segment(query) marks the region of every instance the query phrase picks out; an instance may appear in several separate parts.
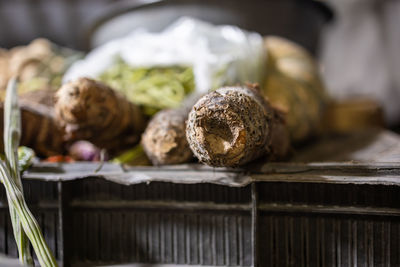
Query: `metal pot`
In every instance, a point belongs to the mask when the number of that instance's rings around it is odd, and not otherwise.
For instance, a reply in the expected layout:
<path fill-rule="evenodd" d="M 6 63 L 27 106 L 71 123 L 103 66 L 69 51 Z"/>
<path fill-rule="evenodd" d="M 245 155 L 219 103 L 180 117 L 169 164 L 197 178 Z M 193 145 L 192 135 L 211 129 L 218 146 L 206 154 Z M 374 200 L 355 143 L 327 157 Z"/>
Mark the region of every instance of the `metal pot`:
<path fill-rule="evenodd" d="M 190 16 L 216 24 L 232 24 L 251 31 L 256 31 L 263 35 L 279 35 L 290 39 L 300 44 L 313 53 L 317 52 L 319 36 L 326 22 L 332 19 L 333 14 L 329 7 L 320 1 L 306 0 L 255 0 L 249 1 L 231 0 L 141 0 L 136 2 L 126 1 L 114 3 L 106 8 L 89 27 L 89 32 L 85 36 L 85 42 L 88 49 L 98 46 L 112 39 L 123 36 L 138 27 L 144 27 L 151 31 L 160 31 L 178 18 L 184 16 Z"/>

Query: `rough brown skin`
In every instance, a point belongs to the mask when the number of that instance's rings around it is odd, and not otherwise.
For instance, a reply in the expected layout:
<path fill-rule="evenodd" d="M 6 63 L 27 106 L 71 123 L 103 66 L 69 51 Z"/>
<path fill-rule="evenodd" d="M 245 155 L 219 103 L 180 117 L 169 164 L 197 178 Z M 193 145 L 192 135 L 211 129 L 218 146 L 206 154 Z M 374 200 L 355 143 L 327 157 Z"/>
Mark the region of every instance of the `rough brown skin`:
<path fill-rule="evenodd" d="M 282 114 L 277 110 L 271 107 L 267 101 L 262 97 L 256 88 L 241 86 L 223 87 L 202 97 L 194 106 L 189 114 L 186 131 L 186 135 L 191 149 L 196 157 L 202 162 L 212 166 L 237 166 L 242 165 L 262 156 L 268 156 L 269 159 L 274 159 L 282 157 L 286 154 L 289 148 L 289 139 Z"/>
<path fill-rule="evenodd" d="M 21 100 L 20 102 L 22 130 L 21 145 L 31 147 L 39 157 L 46 157 L 63 154 L 65 151 L 65 144 L 62 138 L 63 134 L 62 129 L 59 128 L 54 117 L 54 110 L 50 107 L 37 103 Z M 3 133 L 3 103 L 0 106 L 0 126 L 1 124 L 0 132 Z M 3 138 L 1 138 L 0 144 L 1 146 L 1 150 L 3 150 Z"/>
<path fill-rule="evenodd" d="M 142 136 L 142 141 L 141 141 L 144 151 L 151 161 L 153 165 L 164 165 L 179 164 L 188 162 L 193 158 L 193 154 L 189 147 L 186 137 L 185 128 L 186 130 L 186 123 L 188 112 L 184 107 L 179 109 L 169 109 L 158 112 L 151 120 Z"/>
<path fill-rule="evenodd" d="M 56 94 L 56 101 L 55 106 L 56 116 L 61 127 L 65 129 L 65 139 L 69 141 L 80 140 L 88 140 L 98 147 L 107 149 L 111 154 L 123 150 L 132 145 L 137 144 L 146 125 L 146 119 L 142 114 L 138 106 L 134 105 L 116 91 L 102 83 L 88 78 L 81 78 L 65 84 L 60 88 Z"/>
<path fill-rule="evenodd" d="M 24 93 L 19 96 L 19 100 L 32 103 L 32 105 L 37 104 L 45 105 L 46 106 L 52 108 L 54 108 L 55 96 L 55 92 L 57 91 L 50 89 L 43 89 L 39 90 L 36 90 Z"/>
<path fill-rule="evenodd" d="M 188 114 L 193 106 L 200 97 L 201 95 L 197 93 L 193 93 L 185 99 L 180 108 L 163 110 L 157 113 L 151 120 L 142 136 L 142 146 L 149 159 L 151 160 L 153 165 L 165 165 L 180 164 L 190 162 L 194 157 L 186 138 L 186 123 L 188 116 Z"/>
<path fill-rule="evenodd" d="M 302 47 L 284 38 L 273 36 L 264 37 L 264 45 L 267 56 L 267 63 L 268 67 L 262 89 L 262 94 L 267 97 L 272 104 L 286 111 L 286 122 L 292 142 L 297 143 L 303 142 L 318 133 L 321 127 L 320 123 L 326 106 L 330 101 L 323 82 L 320 75 L 318 65 L 311 55 Z"/>

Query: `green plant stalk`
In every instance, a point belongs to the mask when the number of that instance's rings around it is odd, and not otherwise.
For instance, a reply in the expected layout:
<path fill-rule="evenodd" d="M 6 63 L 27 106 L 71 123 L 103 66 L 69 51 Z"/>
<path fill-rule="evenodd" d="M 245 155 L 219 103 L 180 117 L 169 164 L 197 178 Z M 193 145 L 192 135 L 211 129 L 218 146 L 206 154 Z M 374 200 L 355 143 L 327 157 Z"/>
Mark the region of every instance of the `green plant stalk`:
<path fill-rule="evenodd" d="M 47 245 L 44 239 L 39 226 L 26 204 L 23 196 L 21 179 L 19 170 L 17 149 L 18 149 L 21 132 L 21 119 L 16 88 L 17 84 L 15 79 L 11 79 L 8 85 L 6 94 L 4 118 L 4 141 L 6 158 L 4 162 L 0 160 L 0 177 L 5 187 L 10 210 L 11 217 L 13 224 L 15 237 L 18 247 L 20 259 L 22 263 L 33 265 L 33 261 L 30 253 L 28 241 L 26 235 L 31 242 L 38 259 L 41 266 L 57 266 L 55 259 Z"/>
<path fill-rule="evenodd" d="M 10 207 L 12 205 L 20 219 L 20 222 L 24 231 L 28 237 L 31 242 L 35 252 L 38 258 L 40 265 L 46 267 L 56 267 L 57 263 L 52 253 L 48 247 L 44 239 L 39 226 L 37 222 L 27 206 L 21 191 L 11 177 L 11 175 L 7 167 L 4 162 L 0 161 L 0 172 L 1 178 L 6 190 L 9 201 Z"/>
<path fill-rule="evenodd" d="M 3 135 L 5 147 L 5 162 L 11 170 L 11 177 L 21 192 L 22 192 L 22 187 L 20 175 L 18 168 L 17 157 L 18 159 L 17 151 L 21 134 L 20 110 L 19 109 L 16 94 L 16 79 L 11 79 L 8 84 L 6 95 L 4 111 L 4 133 Z M 12 205 L 9 205 L 10 215 L 12 223 L 14 236 L 16 241 L 19 255 L 19 259 L 22 264 L 33 266 L 34 263 L 30 252 L 29 241 L 21 227 L 21 223 L 16 211 Z M 10 203 L 9 194 L 7 194 L 9 204 Z"/>
<path fill-rule="evenodd" d="M 18 215 L 14 207 L 10 205 L 9 205 L 10 215 L 11 220 L 12 222 L 14 237 L 17 243 L 19 259 L 22 265 L 23 264 L 29 266 L 33 266 L 34 264 L 33 259 L 30 252 L 29 241 L 24 232 Z M 8 203 L 11 203 L 12 200 L 9 198 L 9 194 L 7 194 L 7 197 Z"/>
<path fill-rule="evenodd" d="M 126 151 L 120 155 L 111 160 L 111 162 L 119 164 L 126 164 L 140 158 L 141 157 L 146 157 L 146 156 L 143 149 L 141 145 L 138 145 Z"/>

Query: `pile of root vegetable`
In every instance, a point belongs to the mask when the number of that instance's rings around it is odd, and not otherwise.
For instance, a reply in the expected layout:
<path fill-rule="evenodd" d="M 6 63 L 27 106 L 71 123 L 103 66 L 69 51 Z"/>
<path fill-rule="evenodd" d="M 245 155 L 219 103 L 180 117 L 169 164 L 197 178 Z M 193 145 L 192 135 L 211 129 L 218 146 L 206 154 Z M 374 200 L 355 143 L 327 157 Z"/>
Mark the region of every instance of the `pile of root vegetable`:
<path fill-rule="evenodd" d="M 212 166 L 239 166 L 259 158 L 270 160 L 284 159 L 288 155 L 291 143 L 303 141 L 317 132 L 323 110 L 328 101 L 314 60 L 304 49 L 289 41 L 276 37 L 265 37 L 264 42 L 268 60 L 265 81 L 259 85 L 255 84 L 227 85 L 202 95 L 190 94 L 178 108 L 175 102 L 169 108 L 160 110 L 154 115 L 155 107 L 162 107 L 163 95 L 153 100 L 139 102 L 129 93 L 113 87 L 118 85 L 128 89 L 127 81 L 114 80 L 123 75 L 117 73 L 122 64 L 104 74 L 97 80 L 83 77 L 61 85 L 59 77 L 64 69 L 60 67 L 52 72 L 48 70 L 46 76 L 39 72 L 40 66 L 49 66 L 50 59 L 58 56 L 60 61 L 67 59 L 52 51 L 48 42 L 41 40 L 41 47 L 35 42 L 24 48 L 19 48 L 19 53 L 23 54 L 18 71 L 12 71 L 18 63 L 12 62 L 13 51 L 2 51 L 0 57 L 0 87 L 11 77 L 18 76 L 21 82 L 19 88 L 26 88 L 29 81 L 40 80 L 44 82 L 29 89 L 20 89 L 20 104 L 22 119 L 22 130 L 21 145 L 32 148 L 42 160 L 55 161 L 98 161 L 103 159 L 135 165 L 153 164 L 158 165 L 188 163 L 196 160 Z M 182 81 L 182 97 L 192 91 L 193 75 L 191 70 L 174 68 L 174 85 Z M 141 77 L 141 86 L 131 86 L 142 95 L 146 95 L 146 84 Z M 144 72 L 170 75 L 171 71 Z M 131 78 L 132 73 L 125 68 L 123 72 Z M 113 82 L 108 82 L 111 76 Z M 162 78 L 168 83 L 168 78 Z"/>

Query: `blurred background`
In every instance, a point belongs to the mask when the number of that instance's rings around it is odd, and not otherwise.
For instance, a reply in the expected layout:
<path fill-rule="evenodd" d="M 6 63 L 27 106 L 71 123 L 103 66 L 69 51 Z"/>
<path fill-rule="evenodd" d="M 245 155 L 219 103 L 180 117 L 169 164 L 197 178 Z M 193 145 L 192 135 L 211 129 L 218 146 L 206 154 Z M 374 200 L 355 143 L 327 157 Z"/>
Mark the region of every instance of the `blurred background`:
<path fill-rule="evenodd" d="M 0 0 L 0 47 L 9 48 L 19 45 L 25 45 L 37 37 L 45 37 L 57 44 L 79 50 L 87 51 L 113 38 L 124 35 L 136 27 L 143 26 L 157 32 L 182 15 L 188 15 L 219 24 L 234 24 L 248 30 L 256 31 L 264 35 L 274 34 L 286 37 L 302 45 L 318 58 L 323 76 L 330 94 L 338 99 L 347 99 L 353 97 L 367 97 L 375 100 L 383 107 L 385 120 L 391 128 L 397 128 L 400 123 L 400 54 L 397 50 L 400 40 L 400 1 L 394 0 L 331 0 L 327 1 L 295 0 L 210 1 L 172 0 L 168 1 L 146 0 L 29 0 Z"/>
<path fill-rule="evenodd" d="M 216 239 L 214 262 L 232 257 L 246 265 L 259 257 L 263 261 L 294 263 L 295 257 L 321 265 L 326 261 L 356 263 L 369 262 L 399 262 L 397 239 L 388 237 L 398 235 L 399 224 L 392 211 L 398 209 L 398 194 L 394 187 L 397 167 L 389 167 L 388 162 L 399 162 L 400 136 L 381 127 L 400 132 L 400 0 L 0 0 L 0 99 L 4 99 L 6 85 L 11 77 L 19 76 L 18 94 L 22 103 L 32 102 L 23 120 L 21 144 L 34 150 L 41 160 L 48 162 L 98 161 L 103 158 L 119 164 L 138 165 L 158 164 L 147 157 L 143 144 L 138 144 L 146 120 L 162 109 L 178 107 L 187 95 L 199 88 L 197 67 L 208 75 L 206 90 L 249 81 L 260 83 L 260 91 L 275 106 L 284 112 L 289 136 L 278 134 L 284 141 L 274 143 L 288 150 L 289 141 L 295 147 L 287 155 L 292 162 L 331 162 L 325 165 L 297 166 L 281 172 L 273 166 L 269 170 L 283 177 L 288 173 L 293 184 L 280 182 L 262 187 L 247 187 L 244 192 L 234 191 L 234 197 L 219 185 L 215 192 L 208 186 L 201 190 L 170 187 L 164 190 L 160 183 L 153 187 L 143 184 L 131 191 L 92 180 L 79 179 L 65 186 L 60 183 L 60 173 L 56 171 L 57 187 L 40 185 L 41 191 L 28 187 L 27 198 L 36 208 L 47 241 L 59 260 L 75 266 L 86 266 L 89 260 L 102 264 L 106 261 L 162 262 L 152 244 L 166 251 L 165 247 L 172 246 L 174 264 L 179 251 L 184 251 L 181 263 L 198 264 L 191 259 L 192 244 L 185 248 L 188 239 L 193 241 L 195 251 L 208 251 L 209 234 L 203 236 L 203 228 Z M 111 105 L 103 105 L 111 96 L 97 98 L 97 86 L 87 94 L 79 94 L 79 83 L 61 87 L 69 74 L 94 78 L 120 92 L 140 109 L 117 109 L 119 98 Z M 188 16 L 218 25 L 229 24 L 260 34 L 250 34 L 233 27 L 193 27 L 194 23 L 182 28 L 187 38 L 160 39 L 160 32 L 182 16 Z M 250 199 L 257 199 L 260 191 L 260 204 L 251 205 L 252 213 L 240 208 L 249 217 L 236 217 L 236 210 L 218 207 L 215 211 L 209 205 L 203 211 L 213 213 L 211 222 L 205 216 L 194 214 L 192 208 L 201 202 L 227 205 L 250 204 Z M 0 202 L 0 241 L 0 252 L 16 257 L 17 253 L 6 219 L 7 213 L 4 197 Z M 242 245 L 237 237 L 238 256 L 227 245 L 230 240 L 218 237 L 226 231 L 229 217 L 220 211 L 232 213 L 234 232 L 244 236 Z M 115 117 L 139 117 L 139 128 L 116 131 Z M 188 150 L 188 158 L 173 164 L 191 162 L 194 158 L 188 145 L 182 150 L 173 143 L 164 154 L 170 159 L 172 150 L 180 161 Z M 257 256 L 257 239 L 250 240 L 250 229 L 259 231 L 263 251 L 272 250 Z M 181 201 L 194 204 L 187 215 L 178 208 L 179 216 L 174 215 L 174 206 Z M 167 218 L 159 213 L 166 205 L 158 206 L 164 196 L 172 203 Z M 76 124 L 67 122 L 75 113 L 90 114 Z M 54 95 L 61 88 L 66 88 L 64 95 L 77 98 L 58 98 L 56 104 Z M 176 135 L 186 142 L 185 126 L 187 115 L 180 122 L 183 135 Z M 134 29 L 150 38 L 133 38 L 130 34 Z M 197 53 L 196 48 L 213 47 L 204 53 Z M 174 238 L 162 245 L 161 236 L 167 240 L 173 231 Z M 190 64 L 190 58 L 199 61 L 213 64 Z M 83 137 L 73 137 L 73 131 L 86 133 Z M 133 53 L 140 63 L 129 64 Z M 345 179 L 351 173 L 351 183 L 363 183 L 346 185 Z M 244 79 L 231 82 L 229 75 Z M 304 170 L 310 171 L 303 186 Z M 252 76 L 258 72 L 261 79 L 247 79 Z M 295 170 L 300 170 L 302 178 L 295 178 Z M 175 236 L 184 236 L 187 241 L 175 240 Z M 159 64 L 166 58 L 170 60 L 169 65 Z M 50 169 L 39 169 L 39 177 Z M 298 225 L 302 231 L 293 231 L 293 225 Z M 258 215 L 258 205 L 266 208 Z M 161 139 L 154 133 L 150 140 Z M 127 251 L 135 246 L 136 254 Z M 189 55 L 183 60 L 178 57 L 182 54 Z M 328 172 L 318 175 L 326 166 Z M 151 63 L 143 66 L 143 58 Z M 298 197 L 300 205 L 292 205 Z M 95 76 L 85 75 L 95 70 Z M 343 160 L 346 165 L 334 165 Z M 56 196 L 62 190 L 63 198 Z"/>

